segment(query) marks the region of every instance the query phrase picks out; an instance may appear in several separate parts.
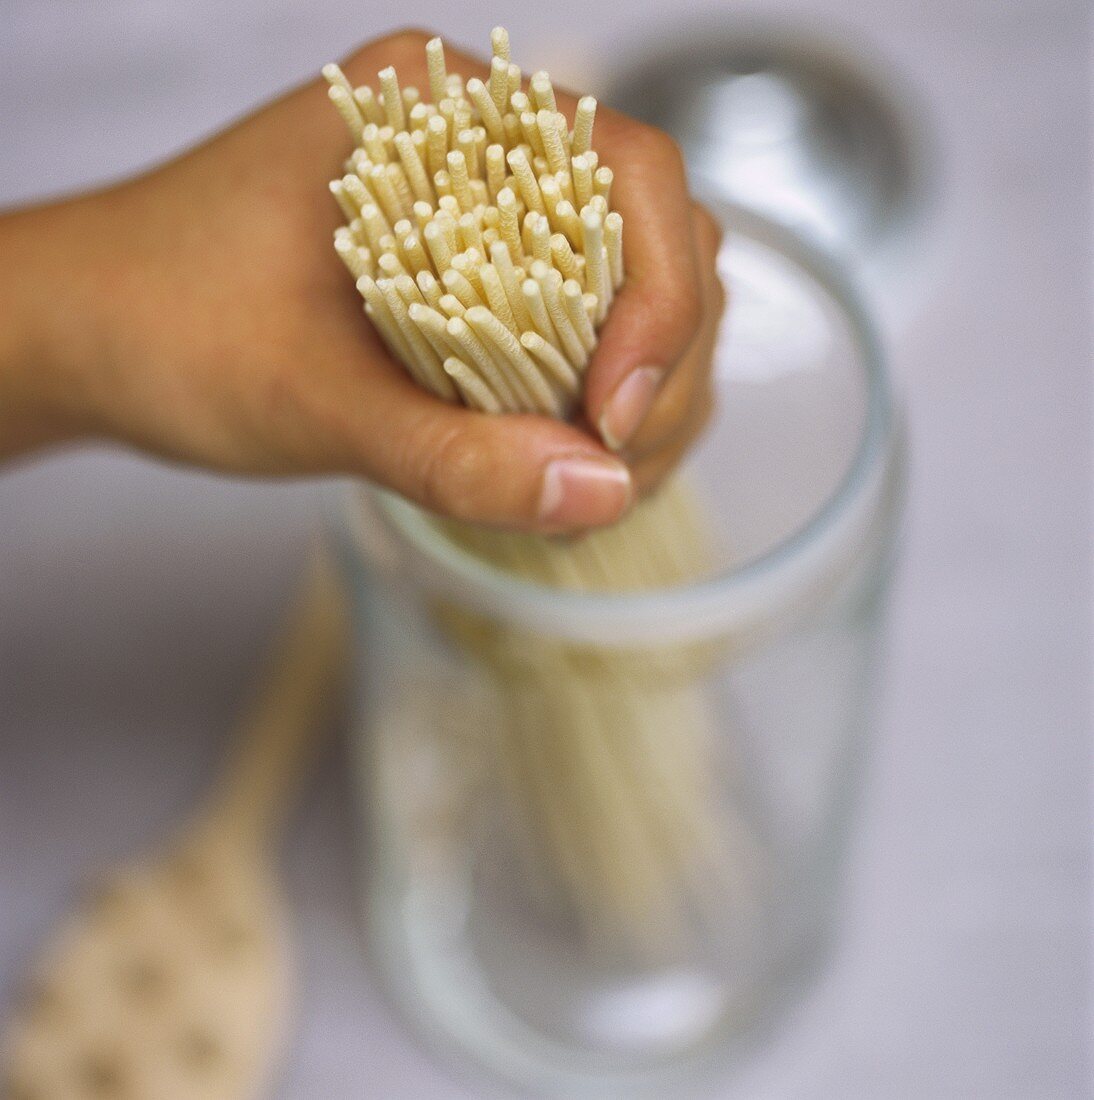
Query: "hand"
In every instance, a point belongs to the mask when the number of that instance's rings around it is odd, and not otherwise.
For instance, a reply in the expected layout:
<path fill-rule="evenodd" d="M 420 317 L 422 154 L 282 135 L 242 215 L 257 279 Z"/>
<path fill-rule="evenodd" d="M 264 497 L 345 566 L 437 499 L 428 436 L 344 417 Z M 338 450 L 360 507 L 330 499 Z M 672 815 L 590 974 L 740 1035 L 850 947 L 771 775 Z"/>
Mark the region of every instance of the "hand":
<path fill-rule="evenodd" d="M 171 459 L 234 472 L 282 475 L 335 472 L 363 475 L 444 514 L 490 524 L 541 531 L 573 530 L 612 522 L 676 462 L 704 422 L 711 406 L 710 358 L 723 296 L 713 268 L 720 232 L 709 215 L 689 199 L 679 151 L 665 134 L 600 107 L 593 143 L 615 174 L 614 205 L 623 214 L 627 281 L 617 297 L 588 374 L 584 427 L 533 416 L 492 417 L 443 403 L 418 388 L 384 350 L 330 241 L 340 215 L 325 188 L 349 152 L 350 141 L 319 80 L 295 90 L 184 156 L 140 178 L 96 194 L 10 216 L 0 223 L 0 243 L 18 277 L 6 298 L 10 312 L 7 366 L 9 409 L 19 409 L 19 423 L 0 421 L 0 453 L 77 435 L 109 436 Z M 374 83 L 378 69 L 395 64 L 403 83 L 427 88 L 423 33 L 404 32 L 369 43 L 342 63 L 353 83 Z M 449 67 L 468 77 L 486 70 L 479 62 L 448 49 Z M 558 106 L 572 118 L 575 100 L 560 93 Z"/>

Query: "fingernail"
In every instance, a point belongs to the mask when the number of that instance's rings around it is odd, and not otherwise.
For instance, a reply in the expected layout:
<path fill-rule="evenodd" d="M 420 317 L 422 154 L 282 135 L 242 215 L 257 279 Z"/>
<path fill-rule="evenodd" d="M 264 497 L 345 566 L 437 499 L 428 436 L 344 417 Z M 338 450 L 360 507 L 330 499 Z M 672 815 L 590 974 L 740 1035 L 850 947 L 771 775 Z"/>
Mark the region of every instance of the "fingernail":
<path fill-rule="evenodd" d="M 620 516 L 630 501 L 632 489 L 630 473 L 626 466 L 610 458 L 572 456 L 551 461 L 544 470 L 538 511 L 539 519 L 548 526 L 567 527 L 595 526 L 612 522 Z"/>
<path fill-rule="evenodd" d="M 641 367 L 635 369 L 619 384 L 609 400 L 598 422 L 599 431 L 605 444 L 612 450 L 620 450 L 632 437 L 648 413 L 665 372 L 655 367 Z"/>

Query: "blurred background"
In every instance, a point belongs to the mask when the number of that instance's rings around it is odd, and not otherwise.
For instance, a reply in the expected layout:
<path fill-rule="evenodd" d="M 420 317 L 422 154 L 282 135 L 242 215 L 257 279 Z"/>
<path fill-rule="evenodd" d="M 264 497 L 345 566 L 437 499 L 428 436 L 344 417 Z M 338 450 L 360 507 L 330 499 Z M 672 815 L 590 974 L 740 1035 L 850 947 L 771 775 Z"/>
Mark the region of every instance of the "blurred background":
<path fill-rule="evenodd" d="M 564 3 L 508 9 L 468 1 L 393 9 L 353 3 L 102 0 L 94 5 L 5 0 L 0 48 L 0 204 L 26 202 L 136 172 L 182 149 L 369 38 L 411 21 L 482 53 L 492 25 L 504 22 L 524 71 L 547 67 L 558 82 L 601 94 L 670 42 L 759 19 L 778 32 L 819 34 L 865 60 L 923 132 L 924 207 L 878 299 L 894 371 L 908 407 L 912 462 L 907 534 L 891 619 L 884 700 L 849 867 L 846 916 L 834 963 L 763 1049 L 712 1095 L 730 1098 L 1073 1097 L 1089 1093 L 1090 904 L 1091 350 L 1090 5 L 1080 0 L 1001 5 L 997 0 L 770 0 L 766 3 Z M 40 458 L 0 472 L 0 1006 L 84 871 L 145 847 L 183 815 L 215 766 L 219 745 L 297 574 L 323 499 L 323 485 L 247 483 L 175 470 L 104 448 Z M 289 842 L 288 875 L 300 956 L 297 1029 L 280 1095 L 293 1098 L 361 1096 L 450 1100 L 481 1095 L 431 1063 L 388 1012 L 363 965 L 355 897 L 354 820 L 341 747 L 333 749 L 309 787 Z"/>

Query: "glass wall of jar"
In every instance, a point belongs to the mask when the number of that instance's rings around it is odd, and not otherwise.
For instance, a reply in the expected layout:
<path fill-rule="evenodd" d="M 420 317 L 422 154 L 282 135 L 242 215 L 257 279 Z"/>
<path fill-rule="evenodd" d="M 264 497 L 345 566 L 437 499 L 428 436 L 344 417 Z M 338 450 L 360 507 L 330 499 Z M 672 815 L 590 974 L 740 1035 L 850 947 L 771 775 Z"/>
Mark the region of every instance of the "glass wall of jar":
<path fill-rule="evenodd" d="M 816 969 L 832 932 L 845 827 L 870 726 L 881 613 L 900 511 L 902 454 L 899 425 L 875 332 L 852 285 L 823 258 L 774 226 L 736 208 L 720 208 L 728 229 L 721 259 L 731 301 L 716 355 L 717 413 L 685 467 L 623 534 L 494 553 L 493 544 L 385 493 L 354 487 L 343 500 L 337 529 L 357 626 L 355 762 L 364 821 L 361 870 L 373 966 L 400 1010 L 433 1047 L 534 1093 L 568 1097 L 669 1096 L 672 1085 L 733 1060 Z M 659 561 L 621 592 L 583 583 L 598 570 L 572 567 L 573 560 L 615 561 Z M 684 577 L 660 588 L 642 584 L 642 575 Z"/>

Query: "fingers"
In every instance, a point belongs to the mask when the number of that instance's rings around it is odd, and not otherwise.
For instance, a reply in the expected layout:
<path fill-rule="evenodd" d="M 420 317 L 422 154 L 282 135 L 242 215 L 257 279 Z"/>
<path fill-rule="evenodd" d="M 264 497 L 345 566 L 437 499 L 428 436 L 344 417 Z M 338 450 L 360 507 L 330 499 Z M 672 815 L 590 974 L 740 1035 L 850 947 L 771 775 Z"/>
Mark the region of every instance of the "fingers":
<path fill-rule="evenodd" d="M 707 213 L 690 202 L 680 151 L 667 135 L 603 108 L 598 113 L 594 143 L 615 174 L 614 205 L 623 216 L 626 281 L 616 297 L 585 382 L 584 417 L 611 451 L 625 452 L 642 486 L 651 483 L 674 463 L 710 413 L 710 358 L 722 296 L 713 269 L 721 232 Z M 366 456 L 369 475 L 443 514 L 504 526 L 535 530 L 579 528 L 613 521 L 628 505 L 633 487 L 623 464 L 581 430 L 532 417 L 494 418 L 440 404 L 428 395 L 415 394 L 414 422 L 399 429 L 390 417 L 378 426 L 389 443 Z M 371 43 L 342 62 L 352 83 L 375 83 L 377 70 L 394 64 L 403 85 L 429 86 L 424 47 L 431 34 L 411 29 Z M 446 46 L 447 67 L 465 77 L 487 75 L 484 63 Z M 575 99 L 556 88 L 558 107 L 572 118 Z M 391 406 L 406 405 L 413 387 L 401 377 L 402 397 Z M 393 441 L 405 438 L 413 441 L 402 447 Z"/>
<path fill-rule="evenodd" d="M 653 404 L 659 391 L 694 341 L 702 319 L 702 288 L 692 229 L 686 177 L 678 147 L 662 133 L 608 112 L 597 142 L 615 175 L 614 204 L 623 217 L 626 282 L 614 301 L 587 378 L 585 412 L 608 446 L 615 450 L 624 449 Z"/>
<path fill-rule="evenodd" d="M 358 472 L 444 516 L 500 527 L 546 533 L 573 531 L 615 523 L 633 500 L 632 479 L 627 466 L 586 433 L 564 422 L 533 416 L 491 416 L 439 401 L 416 385 L 392 364 L 392 369 L 370 371 L 362 393 L 362 375 L 347 370 L 341 386 L 325 395 L 322 410 L 316 410 L 314 391 L 310 421 L 327 424 L 328 435 L 324 453 L 330 456 L 332 435 L 338 439 L 336 467 Z"/>
<path fill-rule="evenodd" d="M 717 275 L 716 261 L 721 239 L 721 228 L 709 213 L 697 203 L 692 203 L 692 216 L 700 273 L 702 320 L 695 340 L 662 386 L 653 405 L 630 440 L 625 451 L 627 458 L 633 462 L 641 461 L 658 449 L 670 445 L 681 436 L 689 437 L 694 434 L 695 406 L 709 403 L 714 348 L 725 298 L 724 291 Z"/>

